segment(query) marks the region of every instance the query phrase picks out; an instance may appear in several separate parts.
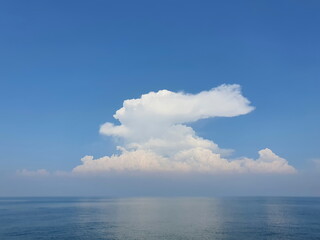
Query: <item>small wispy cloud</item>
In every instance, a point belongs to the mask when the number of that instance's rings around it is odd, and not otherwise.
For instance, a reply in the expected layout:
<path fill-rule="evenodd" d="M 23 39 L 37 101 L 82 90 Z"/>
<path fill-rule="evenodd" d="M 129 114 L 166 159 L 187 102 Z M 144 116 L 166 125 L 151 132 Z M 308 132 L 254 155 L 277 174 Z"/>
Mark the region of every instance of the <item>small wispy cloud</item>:
<path fill-rule="evenodd" d="M 22 176 L 34 177 L 37 176 L 47 176 L 51 174 L 45 169 L 40 169 L 32 171 L 32 170 L 23 169 L 21 170 L 17 170 L 16 173 L 17 175 Z"/>
<path fill-rule="evenodd" d="M 311 160 L 313 164 L 314 169 L 319 170 L 320 170 L 320 158 L 315 158 Z"/>

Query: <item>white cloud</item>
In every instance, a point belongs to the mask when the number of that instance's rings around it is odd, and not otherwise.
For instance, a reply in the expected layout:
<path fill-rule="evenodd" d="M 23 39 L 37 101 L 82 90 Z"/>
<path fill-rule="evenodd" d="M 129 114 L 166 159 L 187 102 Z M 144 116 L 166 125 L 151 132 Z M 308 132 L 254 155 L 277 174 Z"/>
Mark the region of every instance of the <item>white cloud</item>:
<path fill-rule="evenodd" d="M 254 109 L 246 98 L 242 96 L 240 85 L 224 85 L 205 91 L 193 95 L 180 92 L 176 93 L 166 90 L 145 94 L 136 99 L 125 100 L 122 108 L 118 110 L 114 116 L 121 124 L 117 125 L 107 122 L 101 126 L 100 133 L 105 135 L 123 139 L 123 145 L 118 147 L 121 151 L 119 155 L 106 156 L 98 159 L 88 156 L 82 158 L 82 164 L 72 170 L 76 173 L 90 173 L 114 171 L 151 171 L 207 172 L 216 174 L 230 172 L 244 173 L 248 172 L 257 173 L 292 173 L 296 171 L 285 159 L 281 158 L 268 149 L 260 150 L 258 160 L 246 158 L 231 160 L 224 158 L 232 151 L 219 148 L 217 144 L 212 141 L 198 137 L 193 129 L 185 124 L 206 118 L 221 117 L 232 117 L 249 113 Z"/>
<path fill-rule="evenodd" d="M 143 95 L 138 99 L 125 100 L 122 108 L 115 112 L 114 118 L 120 121 L 121 125 L 115 126 L 111 123 L 105 123 L 100 129 L 100 133 L 111 136 L 123 137 L 129 141 L 144 141 L 150 138 L 161 135 L 169 127 L 184 123 L 194 122 L 200 119 L 215 117 L 232 117 L 248 113 L 254 109 L 252 106 L 249 106 L 249 101 L 241 95 L 240 89 L 240 85 L 223 85 L 208 91 L 204 91 L 194 95 L 190 94 L 186 94 L 181 92 L 177 93 L 166 90 L 162 90 L 157 92 L 152 92 Z"/>
<path fill-rule="evenodd" d="M 158 155 L 151 151 L 141 150 L 129 151 L 125 151 L 118 155 L 107 156 L 97 159 L 93 159 L 93 156 L 86 156 L 80 160 L 83 164 L 73 169 L 73 173 L 101 173 L 111 171 L 133 171 L 156 172 L 194 172 L 213 173 L 217 174 L 224 173 L 294 173 L 295 169 L 289 165 L 287 161 L 273 153 L 270 149 L 264 149 L 259 152 L 260 157 L 256 160 L 247 158 L 232 160 L 228 160 L 215 153 L 208 149 L 202 148 L 193 148 L 191 149 L 179 152 L 174 156 L 169 158 Z"/>
<path fill-rule="evenodd" d="M 36 176 L 47 176 L 51 174 L 45 169 L 40 169 L 33 171 L 25 169 L 21 169 L 23 170 L 19 170 L 15 173 L 18 175 L 31 177 Z"/>

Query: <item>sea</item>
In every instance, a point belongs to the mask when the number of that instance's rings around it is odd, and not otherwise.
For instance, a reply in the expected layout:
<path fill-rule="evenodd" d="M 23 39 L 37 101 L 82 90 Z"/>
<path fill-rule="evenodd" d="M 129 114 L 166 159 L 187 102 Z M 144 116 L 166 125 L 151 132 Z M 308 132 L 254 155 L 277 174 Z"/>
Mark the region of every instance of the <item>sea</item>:
<path fill-rule="evenodd" d="M 187 198 L 183 197 L 175 198 L 139 198 L 65 197 L 30 197 L 26 198 L 0 198 L 0 240 L 35 240 L 39 239 L 94 240 L 98 239 L 105 240 L 127 240 L 134 239 L 141 240 L 145 239 L 186 240 L 190 239 L 252 240 L 266 239 L 279 240 L 320 240 L 320 198 L 294 197 L 231 197 L 209 198 Z"/>

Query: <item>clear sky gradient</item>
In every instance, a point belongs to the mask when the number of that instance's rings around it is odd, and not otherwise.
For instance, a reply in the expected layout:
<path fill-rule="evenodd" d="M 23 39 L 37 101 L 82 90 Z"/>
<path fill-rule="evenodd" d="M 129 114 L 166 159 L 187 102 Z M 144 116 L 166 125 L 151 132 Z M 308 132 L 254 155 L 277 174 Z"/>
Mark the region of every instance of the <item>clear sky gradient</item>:
<path fill-rule="evenodd" d="M 320 155 L 320 93 L 320 2 L 287 0 L 267 1 L 63 1 L 14 1 L 0 1 L 0 147 L 0 195 L 61 194 L 66 192 L 47 190 L 24 192 L 14 176 L 18 169 L 36 170 L 42 168 L 51 171 L 69 171 L 80 163 L 80 159 L 87 154 L 99 157 L 115 153 L 115 144 L 110 138 L 99 135 L 99 126 L 107 121 L 117 123 L 112 116 L 125 99 L 138 98 L 142 94 L 163 89 L 195 93 L 225 84 L 241 84 L 243 94 L 257 108 L 249 114 L 232 118 L 218 118 L 202 120 L 191 124 L 199 136 L 213 140 L 223 148 L 235 149 L 234 157 L 248 156 L 257 159 L 259 149 L 268 148 L 285 159 L 300 172 L 314 171 Z M 7 186 L 8 181 L 16 182 L 14 191 Z M 320 194 L 314 189 L 307 194 Z M 52 178 L 47 185 L 54 186 Z M 85 194 L 76 190 L 73 194 Z M 242 193 L 256 193 L 248 190 Z"/>

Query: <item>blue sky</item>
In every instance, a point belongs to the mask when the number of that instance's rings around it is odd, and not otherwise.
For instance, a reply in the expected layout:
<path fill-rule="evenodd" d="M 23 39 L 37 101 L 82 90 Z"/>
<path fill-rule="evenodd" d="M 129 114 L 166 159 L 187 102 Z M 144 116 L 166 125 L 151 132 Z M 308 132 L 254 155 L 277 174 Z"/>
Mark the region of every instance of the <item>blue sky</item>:
<path fill-rule="evenodd" d="M 256 158 L 260 149 L 269 148 L 278 155 L 284 158 L 299 171 L 308 171 L 312 166 L 312 160 L 320 158 L 319 142 L 320 102 L 320 46 L 319 17 L 320 5 L 317 1 L 102 1 L 0 1 L 0 24 L 1 28 L 0 47 L 0 107 L 1 111 L 0 140 L 0 172 L 6 182 L 19 169 L 46 169 L 50 171 L 69 171 L 80 163 L 80 159 L 86 155 L 101 157 L 115 152 L 115 144 L 111 138 L 99 135 L 99 126 L 106 122 L 118 123 L 112 116 L 125 99 L 138 98 L 144 93 L 166 89 L 175 92 L 182 91 L 193 94 L 225 84 L 241 84 L 243 94 L 256 108 L 253 112 L 239 117 L 206 119 L 190 124 L 200 137 L 213 140 L 223 148 L 235 149 L 234 156 Z M 4 187 L 3 196 L 9 191 Z"/>

